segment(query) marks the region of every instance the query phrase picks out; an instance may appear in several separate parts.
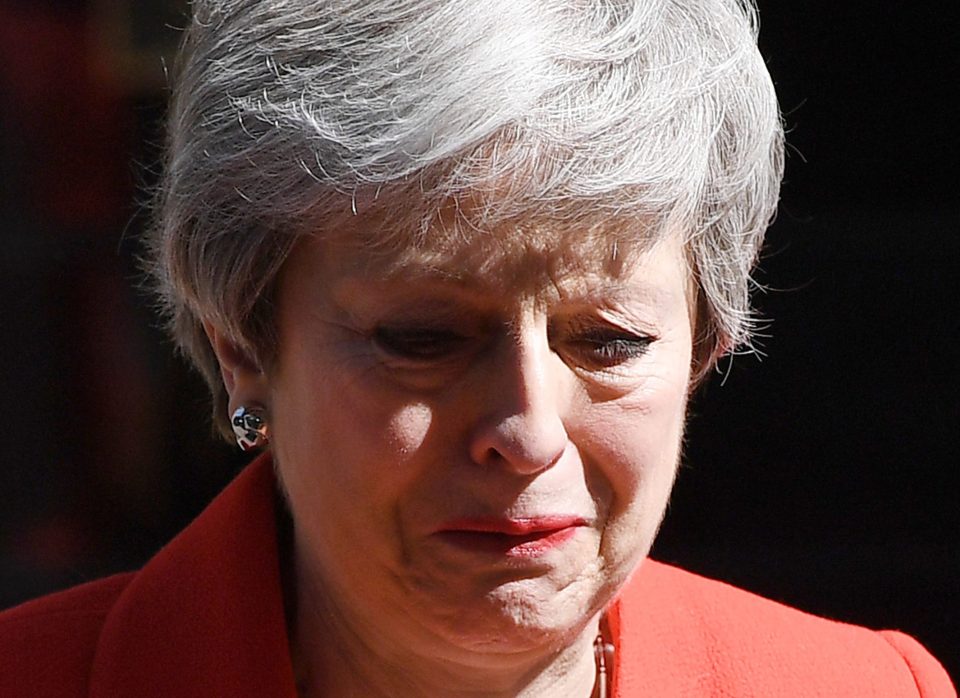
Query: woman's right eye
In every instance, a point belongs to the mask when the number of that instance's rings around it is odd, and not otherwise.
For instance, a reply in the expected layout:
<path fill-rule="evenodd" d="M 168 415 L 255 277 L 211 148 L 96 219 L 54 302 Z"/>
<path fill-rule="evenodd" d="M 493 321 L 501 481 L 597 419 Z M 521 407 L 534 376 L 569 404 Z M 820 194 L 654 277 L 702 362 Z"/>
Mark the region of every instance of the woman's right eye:
<path fill-rule="evenodd" d="M 397 358 L 423 362 L 435 361 L 449 357 L 462 347 L 467 338 L 450 330 L 430 328 L 396 328 L 382 327 L 376 329 L 373 334 L 374 341 L 380 349 Z"/>

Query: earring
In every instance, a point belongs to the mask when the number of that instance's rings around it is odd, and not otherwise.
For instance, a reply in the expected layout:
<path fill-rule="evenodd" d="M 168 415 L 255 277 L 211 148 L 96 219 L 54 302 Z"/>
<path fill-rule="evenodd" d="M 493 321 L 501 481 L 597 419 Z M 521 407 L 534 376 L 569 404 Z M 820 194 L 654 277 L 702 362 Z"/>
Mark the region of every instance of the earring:
<path fill-rule="evenodd" d="M 241 406 L 232 414 L 231 424 L 240 448 L 244 451 L 265 446 L 269 441 L 269 431 L 264 409 L 256 407 L 249 408 Z"/>

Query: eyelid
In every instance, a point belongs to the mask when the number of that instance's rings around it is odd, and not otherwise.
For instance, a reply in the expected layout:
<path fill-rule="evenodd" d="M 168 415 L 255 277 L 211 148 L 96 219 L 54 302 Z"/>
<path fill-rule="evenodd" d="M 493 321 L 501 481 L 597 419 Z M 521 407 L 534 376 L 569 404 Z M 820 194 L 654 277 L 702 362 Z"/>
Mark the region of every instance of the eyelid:
<path fill-rule="evenodd" d="M 571 363 L 586 370 L 597 370 L 608 371 L 640 359 L 647 354 L 651 345 L 658 339 L 653 333 L 625 327 L 620 322 L 612 322 L 607 318 L 573 318 L 566 326 L 555 332 L 552 342 L 560 354 L 565 355 Z"/>
<path fill-rule="evenodd" d="M 611 345 L 619 343 L 641 346 L 645 349 L 657 339 L 649 335 L 614 329 L 606 330 L 600 329 L 571 335 L 567 341 L 574 343 L 589 344 L 598 346 Z"/>
<path fill-rule="evenodd" d="M 380 350 L 392 358 L 415 363 L 425 363 L 441 361 L 456 353 L 469 338 L 458 331 L 443 327 L 422 326 L 416 325 L 404 326 L 378 326 L 371 332 L 371 339 Z"/>
<path fill-rule="evenodd" d="M 643 323 L 635 321 L 620 314 L 604 310 L 600 310 L 588 316 L 579 316 L 561 319 L 555 326 L 555 333 L 559 336 L 572 336 L 576 335 L 585 336 L 608 337 L 612 335 L 618 335 L 624 338 L 636 338 L 654 340 L 659 338 L 657 331 Z"/>

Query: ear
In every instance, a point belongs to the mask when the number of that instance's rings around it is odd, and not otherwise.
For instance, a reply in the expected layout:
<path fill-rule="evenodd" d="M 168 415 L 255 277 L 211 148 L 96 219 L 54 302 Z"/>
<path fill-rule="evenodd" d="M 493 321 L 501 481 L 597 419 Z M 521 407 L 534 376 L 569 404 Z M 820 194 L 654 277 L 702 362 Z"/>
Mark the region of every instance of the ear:
<path fill-rule="evenodd" d="M 268 407 L 269 388 L 266 376 L 256 359 L 227 336 L 222 330 L 212 323 L 205 321 L 203 326 L 218 361 L 224 385 L 229 396 L 229 413 L 241 406 L 257 406 Z"/>

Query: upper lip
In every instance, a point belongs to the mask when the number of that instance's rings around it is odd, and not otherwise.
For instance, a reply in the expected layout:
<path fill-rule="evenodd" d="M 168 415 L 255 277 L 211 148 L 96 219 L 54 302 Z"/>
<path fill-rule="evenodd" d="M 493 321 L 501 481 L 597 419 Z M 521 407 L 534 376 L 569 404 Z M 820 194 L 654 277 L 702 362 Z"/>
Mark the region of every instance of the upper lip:
<path fill-rule="evenodd" d="M 439 528 L 439 532 L 461 532 L 492 533 L 510 535 L 523 536 L 560 530 L 571 527 L 587 525 L 587 521 L 584 517 L 568 514 L 556 514 L 540 516 L 501 517 L 493 516 L 467 517 L 449 521 Z"/>

